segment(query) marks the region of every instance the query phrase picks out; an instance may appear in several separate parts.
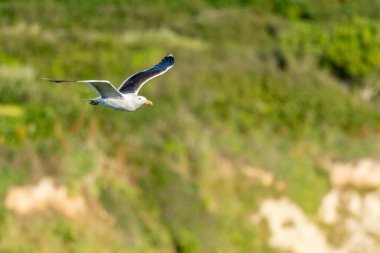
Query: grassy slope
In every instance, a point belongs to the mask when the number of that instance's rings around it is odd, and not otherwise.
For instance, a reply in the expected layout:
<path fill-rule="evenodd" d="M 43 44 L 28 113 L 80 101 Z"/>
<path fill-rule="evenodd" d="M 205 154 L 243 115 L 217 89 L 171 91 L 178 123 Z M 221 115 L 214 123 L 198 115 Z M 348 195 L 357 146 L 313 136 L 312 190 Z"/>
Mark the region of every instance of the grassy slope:
<path fill-rule="evenodd" d="M 325 30 L 332 24 L 339 27 L 339 21 L 329 20 L 327 24 L 319 21 L 328 11 L 298 4 L 274 8 L 280 15 L 272 14 L 269 7 L 259 1 L 233 5 L 200 1 L 186 5 L 142 2 L 126 4 L 115 1 L 101 5 L 80 1 L 36 1 L 20 2 L 6 1 L 0 4 L 0 91 L 0 195 L 1 199 L 10 185 L 33 182 L 48 174 L 70 187 L 73 192 L 87 192 L 89 199 L 96 200 L 109 213 L 111 221 L 100 217 L 96 212 L 83 221 L 67 220 L 53 213 L 46 213 L 24 218 L 17 217 L 0 206 L 0 252 L 202 252 L 276 252 L 268 247 L 266 224 L 254 225 L 249 222 L 261 198 L 287 195 L 313 217 L 319 202 L 328 189 L 328 182 L 322 168 L 322 159 L 353 158 L 378 152 L 377 142 L 380 119 L 376 108 L 345 87 L 327 70 L 319 66 L 319 55 L 324 49 Z M 39 77 L 108 79 L 117 84 L 136 71 L 149 67 L 170 51 L 177 59 L 175 67 L 165 75 L 153 81 L 141 91 L 157 105 L 130 113 L 122 113 L 104 108 L 87 106 L 80 98 L 94 96 L 93 91 L 81 86 L 52 86 Z M 240 171 L 247 165 L 265 168 L 286 185 L 285 189 L 267 188 L 248 178 Z M 84 178 L 94 178 L 89 184 Z M 307 21 L 298 18 L 306 15 Z M 40 13 L 55 13 L 48 16 Z"/>

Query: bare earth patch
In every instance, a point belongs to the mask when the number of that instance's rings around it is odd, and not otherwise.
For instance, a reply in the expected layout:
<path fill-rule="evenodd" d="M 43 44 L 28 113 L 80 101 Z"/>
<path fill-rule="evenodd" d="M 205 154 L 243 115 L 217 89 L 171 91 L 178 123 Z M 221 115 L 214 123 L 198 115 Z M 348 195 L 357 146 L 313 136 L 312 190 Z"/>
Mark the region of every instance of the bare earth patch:
<path fill-rule="evenodd" d="M 265 200 L 261 205 L 259 212 L 260 216 L 267 221 L 271 233 L 271 237 L 269 242 L 271 246 L 287 251 L 285 252 L 304 253 L 306 252 L 311 253 L 326 253 L 335 252 L 330 246 L 321 230 L 316 225 L 309 221 L 301 209 L 295 204 L 285 198 L 276 200 L 272 199 Z"/>
<path fill-rule="evenodd" d="M 52 210 L 68 217 L 74 217 L 82 215 L 88 211 L 84 197 L 80 196 L 69 196 L 67 189 L 63 186 L 57 186 L 51 178 L 42 178 L 37 184 L 25 186 L 16 186 L 9 189 L 4 201 L 7 209 L 11 210 L 20 215 L 27 215 L 46 210 Z"/>
<path fill-rule="evenodd" d="M 378 188 L 380 185 L 380 160 L 367 158 L 354 162 L 349 162 L 327 163 L 326 167 L 330 175 L 330 179 L 333 186 L 336 187 L 353 186 L 357 188 L 367 189 L 370 188 Z"/>

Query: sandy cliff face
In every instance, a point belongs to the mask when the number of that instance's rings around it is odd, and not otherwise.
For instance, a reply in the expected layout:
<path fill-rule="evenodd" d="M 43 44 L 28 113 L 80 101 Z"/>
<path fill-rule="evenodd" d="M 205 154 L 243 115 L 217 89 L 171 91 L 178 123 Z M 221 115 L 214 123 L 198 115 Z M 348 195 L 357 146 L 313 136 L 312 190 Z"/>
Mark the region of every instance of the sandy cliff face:
<path fill-rule="evenodd" d="M 310 252 L 352 253 L 356 252 L 371 253 L 379 252 L 380 244 L 380 161 L 376 159 L 363 159 L 353 163 L 329 163 L 326 167 L 329 174 L 332 188 L 321 202 L 317 216 L 313 219 L 308 218 L 299 207 L 286 198 L 276 199 L 268 199 L 263 201 L 257 215 L 267 222 L 271 235 L 269 243 L 274 247 L 287 252 L 301 253 Z"/>

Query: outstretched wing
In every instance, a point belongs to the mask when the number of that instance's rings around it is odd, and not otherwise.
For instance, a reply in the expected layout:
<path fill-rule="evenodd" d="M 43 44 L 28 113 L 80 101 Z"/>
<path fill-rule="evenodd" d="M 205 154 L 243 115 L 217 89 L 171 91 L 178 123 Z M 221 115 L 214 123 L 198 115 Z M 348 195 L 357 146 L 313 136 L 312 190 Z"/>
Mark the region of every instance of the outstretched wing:
<path fill-rule="evenodd" d="M 44 78 L 44 79 L 54 83 L 73 82 L 87 83 L 90 87 L 94 89 L 102 98 L 116 98 L 123 97 L 123 96 L 109 81 L 105 80 L 56 80 Z"/>
<path fill-rule="evenodd" d="M 155 77 L 163 74 L 168 70 L 174 65 L 174 58 L 172 54 L 170 54 L 162 59 L 160 63 L 151 68 L 135 74 L 131 76 L 122 83 L 119 89 L 120 92 L 125 94 L 126 93 L 137 93 L 146 82 Z"/>

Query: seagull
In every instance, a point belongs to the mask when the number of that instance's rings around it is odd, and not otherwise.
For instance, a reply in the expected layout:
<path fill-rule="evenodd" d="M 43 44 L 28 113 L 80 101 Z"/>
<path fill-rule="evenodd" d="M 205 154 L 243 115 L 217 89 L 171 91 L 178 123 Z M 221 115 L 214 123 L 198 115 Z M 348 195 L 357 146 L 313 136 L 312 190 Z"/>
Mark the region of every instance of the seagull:
<path fill-rule="evenodd" d="M 69 82 L 86 83 L 98 93 L 99 97 L 91 99 L 87 99 L 91 105 L 98 105 L 112 108 L 112 109 L 124 111 L 134 111 L 144 104 L 153 105 L 153 103 L 144 96 L 139 96 L 138 93 L 144 84 L 150 80 L 158 76 L 163 74 L 174 66 L 174 58 L 172 54 L 170 54 L 165 57 L 157 64 L 151 68 L 137 73 L 129 77 L 120 85 L 119 89 L 117 89 L 107 80 L 57 80 L 46 78 L 42 78 L 53 83 L 62 83 Z"/>

